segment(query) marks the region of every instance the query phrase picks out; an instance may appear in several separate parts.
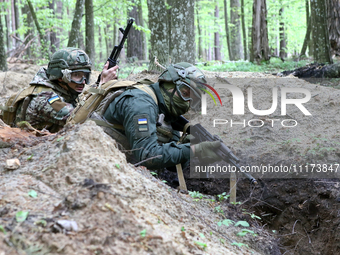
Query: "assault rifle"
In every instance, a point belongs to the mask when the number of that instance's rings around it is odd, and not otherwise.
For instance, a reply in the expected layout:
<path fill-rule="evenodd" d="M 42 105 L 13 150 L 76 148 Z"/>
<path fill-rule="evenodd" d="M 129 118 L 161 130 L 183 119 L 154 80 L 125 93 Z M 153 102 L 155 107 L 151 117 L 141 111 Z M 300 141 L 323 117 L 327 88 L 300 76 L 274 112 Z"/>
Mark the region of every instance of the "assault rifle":
<path fill-rule="evenodd" d="M 126 40 L 131 27 L 134 21 L 133 17 L 128 20 L 128 23 L 125 29 L 121 28 L 119 28 L 120 32 L 124 35 L 123 36 L 118 46 L 116 44 L 114 47 L 108 59 L 106 60 L 109 62 L 109 66 L 108 69 L 109 69 L 115 66 L 119 63 L 118 59 L 122 49 Z M 98 77 L 97 83 L 101 82 L 100 81 L 101 73 Z"/>
<path fill-rule="evenodd" d="M 201 124 L 196 124 L 188 127 L 186 131 L 187 133 L 193 135 L 195 138 L 193 142 L 198 143 L 206 141 L 219 141 L 221 142 L 221 146 L 217 149 L 216 154 L 224 161 L 236 167 L 237 172 L 239 172 L 243 173 L 246 178 L 248 178 L 251 184 L 257 184 L 257 180 L 250 175 L 249 173 L 243 172 L 241 171 L 239 163 L 240 161 L 233 153 L 223 142 L 217 135 L 213 135 L 208 132 Z M 178 122 L 176 122 L 176 126 L 173 126 L 173 128 L 179 130 L 177 129 L 179 126 L 183 126 L 190 121 L 187 120 L 187 119 L 182 116 L 180 116 Z"/>

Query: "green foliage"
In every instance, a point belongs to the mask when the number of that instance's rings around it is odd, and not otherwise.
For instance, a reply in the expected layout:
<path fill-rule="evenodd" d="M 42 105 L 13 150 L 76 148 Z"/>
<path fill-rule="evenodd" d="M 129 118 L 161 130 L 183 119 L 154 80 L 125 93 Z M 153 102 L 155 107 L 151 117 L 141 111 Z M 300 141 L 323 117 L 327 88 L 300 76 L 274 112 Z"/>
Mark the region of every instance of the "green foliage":
<path fill-rule="evenodd" d="M 0 225 L 0 231 L 4 233 L 6 236 L 7 233 L 2 225 Z"/>
<path fill-rule="evenodd" d="M 240 247 L 244 246 L 248 247 L 248 245 L 243 243 L 234 242 L 230 244 L 236 246 Z"/>
<path fill-rule="evenodd" d="M 116 168 L 120 169 L 120 167 L 121 169 L 120 164 L 116 163 L 115 166 Z"/>
<path fill-rule="evenodd" d="M 271 58 L 269 63 L 265 63 L 261 65 L 254 64 L 250 62 L 246 61 L 235 61 L 222 63 L 218 62 L 215 62 L 208 65 L 199 64 L 198 67 L 203 70 L 218 72 L 232 72 L 236 71 L 247 72 L 267 72 L 274 73 L 281 72 L 287 70 L 292 70 L 306 65 L 310 62 L 304 60 L 297 62 L 292 60 L 288 60 L 284 62 L 276 58 Z"/>
<path fill-rule="evenodd" d="M 203 233 L 199 233 L 199 235 L 201 238 L 205 238 L 204 234 Z"/>
<path fill-rule="evenodd" d="M 247 214 L 251 216 L 252 219 L 259 219 L 260 221 L 261 217 L 258 216 L 253 213 L 245 212 L 243 212 L 243 214 Z"/>
<path fill-rule="evenodd" d="M 34 223 L 36 225 L 42 225 L 44 228 L 47 224 L 46 220 L 42 220 L 44 219 L 40 220 L 39 220 Z"/>
<path fill-rule="evenodd" d="M 141 231 L 140 234 L 141 237 L 145 237 L 147 232 L 147 230 L 145 229 Z"/>
<path fill-rule="evenodd" d="M 235 226 L 249 227 L 250 226 L 248 222 L 246 221 L 239 221 L 235 223 Z"/>
<path fill-rule="evenodd" d="M 28 211 L 20 211 L 16 213 L 16 220 L 18 223 L 22 222 L 26 220 L 29 213 Z"/>
<path fill-rule="evenodd" d="M 237 205 L 241 204 L 241 202 L 230 202 L 230 204 Z"/>
<path fill-rule="evenodd" d="M 189 195 L 193 198 L 197 198 L 202 199 L 203 198 L 203 194 L 202 194 L 197 191 L 188 191 Z"/>
<path fill-rule="evenodd" d="M 236 234 L 239 236 L 244 236 L 248 234 L 253 234 L 251 235 L 256 236 L 258 235 L 254 233 L 254 231 L 246 229 L 242 229 L 241 231 Z"/>
<path fill-rule="evenodd" d="M 214 208 L 214 212 L 216 213 L 220 213 L 224 214 L 224 212 L 221 208 L 221 206 L 217 206 Z"/>
<path fill-rule="evenodd" d="M 32 160 L 33 156 L 33 154 L 32 154 L 26 158 L 28 159 L 26 160 Z"/>
<path fill-rule="evenodd" d="M 222 224 L 228 227 L 229 227 L 229 225 L 234 223 L 235 222 L 229 219 L 224 219 L 224 220 L 217 223 L 218 226 L 222 226 Z"/>
<path fill-rule="evenodd" d="M 201 247 L 205 250 L 207 248 L 207 244 L 199 241 L 194 241 L 197 245 Z"/>
<path fill-rule="evenodd" d="M 57 142 L 59 142 L 65 138 L 63 137 L 59 137 L 57 140 Z"/>
<path fill-rule="evenodd" d="M 223 201 L 224 199 L 227 200 L 230 196 L 231 195 L 226 195 L 226 192 L 221 193 L 223 194 L 217 195 L 217 197 L 219 201 Z"/>
<path fill-rule="evenodd" d="M 185 228 L 183 227 L 181 227 L 181 231 L 185 231 Z"/>
<path fill-rule="evenodd" d="M 159 175 L 155 172 L 152 172 L 151 170 L 150 174 L 154 176 L 155 176 Z"/>
<path fill-rule="evenodd" d="M 30 190 L 28 193 L 29 196 L 33 198 L 36 198 L 37 196 L 37 192 L 34 190 Z"/>

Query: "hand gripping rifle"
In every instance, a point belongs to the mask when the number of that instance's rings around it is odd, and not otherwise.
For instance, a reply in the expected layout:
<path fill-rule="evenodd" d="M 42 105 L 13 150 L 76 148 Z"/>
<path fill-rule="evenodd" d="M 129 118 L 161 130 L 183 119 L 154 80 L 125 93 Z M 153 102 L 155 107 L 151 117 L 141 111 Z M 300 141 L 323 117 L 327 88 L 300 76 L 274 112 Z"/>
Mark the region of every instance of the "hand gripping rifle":
<path fill-rule="evenodd" d="M 121 28 L 119 28 L 120 32 L 124 35 L 123 36 L 118 46 L 116 44 L 114 47 L 108 59 L 106 60 L 109 62 L 109 66 L 108 69 L 109 69 L 115 66 L 119 63 L 118 59 L 122 49 L 126 40 L 131 27 L 134 21 L 133 17 L 128 20 L 128 23 L 125 29 Z M 101 73 L 98 77 L 97 82 L 98 84 L 100 81 Z"/>
<path fill-rule="evenodd" d="M 244 174 L 246 178 L 248 178 L 251 184 L 257 184 L 257 180 L 250 175 L 250 174 L 243 171 L 241 171 L 239 163 L 240 161 L 232 152 L 223 142 L 217 135 L 213 135 L 208 132 L 200 123 L 193 125 L 187 127 L 186 132 L 187 133 L 192 135 L 196 138 L 193 140 L 198 143 L 206 141 L 219 141 L 221 142 L 221 146 L 217 149 L 216 153 L 221 159 L 230 164 L 236 167 L 238 173 L 239 172 L 240 172 Z M 182 116 L 180 116 L 176 126 L 173 126 L 174 129 L 178 130 L 177 128 L 181 126 L 185 125 L 190 122 Z"/>

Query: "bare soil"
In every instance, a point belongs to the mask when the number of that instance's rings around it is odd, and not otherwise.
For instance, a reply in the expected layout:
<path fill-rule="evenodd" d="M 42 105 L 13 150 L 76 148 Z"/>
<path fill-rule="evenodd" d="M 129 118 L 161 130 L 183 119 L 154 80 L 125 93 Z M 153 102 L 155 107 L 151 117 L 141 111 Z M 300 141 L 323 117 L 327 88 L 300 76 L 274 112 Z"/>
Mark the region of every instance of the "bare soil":
<path fill-rule="evenodd" d="M 225 200 L 220 201 L 216 195 L 229 191 L 229 179 L 190 179 L 186 171 L 188 190 L 203 192 L 204 198 L 194 198 L 175 189 L 176 179 L 173 173 L 159 171 L 156 177 L 143 167 L 136 167 L 126 162 L 125 155 L 118 150 L 117 144 L 91 121 L 84 124 L 67 127 L 57 134 L 37 137 L 24 130 L 0 126 L 0 254 L 336 254 L 340 253 L 339 238 L 339 180 L 310 178 L 292 179 L 275 178 L 277 179 L 258 178 L 258 185 L 252 187 L 246 179 L 240 178 L 238 182 L 237 199 L 242 204 L 234 205 Z M 338 128 L 339 124 L 339 90 L 309 83 L 292 77 L 280 78 L 268 74 L 226 73 L 217 74 L 242 87 L 247 85 L 240 79 L 251 79 L 252 85 L 262 89 L 256 95 L 266 99 L 271 96 L 261 78 L 270 78 L 288 81 L 294 80 L 293 87 L 298 85 L 312 90 L 313 99 L 306 106 L 317 118 L 308 121 L 295 109 L 290 109 L 290 114 L 300 123 L 294 131 L 279 126 L 257 129 L 248 127 L 235 129 L 228 127 L 211 128 L 211 132 L 219 135 L 241 160 L 243 164 L 267 164 L 277 162 L 302 164 L 314 162 L 338 162 L 340 157 Z M 10 71 L 0 74 L 0 105 L 13 93 L 26 86 L 40 66 L 16 63 L 9 65 Z M 208 111 L 215 111 L 206 122 L 221 115 L 230 116 L 231 110 L 211 106 Z M 21 165 L 17 170 L 7 170 L 6 159 L 19 158 Z M 219 224 L 226 219 L 237 221 L 247 221 L 251 226 L 245 227 Z M 157 75 L 141 73 L 128 78 L 132 80 L 147 78 L 155 80 Z M 18 223 L 15 216 L 20 210 L 29 212 L 27 219 Z M 243 236 L 236 235 L 245 229 L 254 232 Z M 222 100 L 231 100 L 231 94 L 222 94 Z M 37 191 L 37 198 L 27 195 L 32 190 Z M 213 79 L 216 73 L 206 72 Z M 255 118 L 247 113 L 245 119 Z M 96 78 L 97 73 L 91 77 Z"/>

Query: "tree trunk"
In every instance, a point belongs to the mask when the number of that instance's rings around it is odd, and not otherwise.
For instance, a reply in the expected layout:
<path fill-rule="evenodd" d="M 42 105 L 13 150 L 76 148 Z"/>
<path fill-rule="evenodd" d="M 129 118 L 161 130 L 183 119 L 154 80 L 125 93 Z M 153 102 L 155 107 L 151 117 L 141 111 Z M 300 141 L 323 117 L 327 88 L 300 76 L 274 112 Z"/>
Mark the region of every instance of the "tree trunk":
<path fill-rule="evenodd" d="M 10 26 L 9 7 L 7 10 L 7 15 L 6 13 L 5 18 L 6 34 L 6 39 L 7 51 L 9 51 L 11 47 L 11 41 L 9 35 Z"/>
<path fill-rule="evenodd" d="M 195 63 L 196 53 L 195 41 L 194 16 L 194 12 L 195 0 L 180 1 L 174 0 L 168 0 L 171 7 L 169 10 L 170 12 L 170 29 L 169 52 L 173 63 L 181 62 L 186 61 L 184 62 Z"/>
<path fill-rule="evenodd" d="M 164 0 L 148 0 L 149 18 L 149 27 L 151 30 L 151 36 L 150 40 L 151 46 L 151 55 L 149 67 L 149 70 L 163 70 L 154 64 L 154 57 L 156 56 L 161 64 L 166 66 L 170 62 L 169 55 L 171 58 L 171 62 L 174 63 L 183 61 L 193 63 L 195 62 L 195 42 L 194 19 L 194 0 L 183 1 L 169 0 L 167 4 L 171 7 L 167 9 Z"/>
<path fill-rule="evenodd" d="M 321 63 L 333 63 L 330 54 L 330 46 L 328 29 L 327 14 L 327 8 L 325 0 L 311 0 L 311 6 L 312 28 L 313 32 L 314 52 L 314 61 Z"/>
<path fill-rule="evenodd" d="M 200 8 L 199 4 L 199 0 L 195 2 L 197 3 L 196 7 L 196 18 L 197 22 L 198 38 L 198 59 L 202 60 L 204 57 L 203 47 L 202 43 L 202 29 L 199 16 L 199 12 Z"/>
<path fill-rule="evenodd" d="M 268 35 L 267 24 L 267 20 L 266 22 L 267 17 L 266 0 L 254 0 L 253 9 L 253 16 L 252 39 L 252 49 L 250 61 L 260 63 L 260 61 L 267 61 L 270 59 L 269 54 Z"/>
<path fill-rule="evenodd" d="M 312 28 L 311 25 L 311 19 L 310 17 L 307 23 L 307 29 L 306 34 L 303 45 L 301 52 L 300 57 L 307 55 L 306 54 L 307 47 L 310 40 L 311 28 Z"/>
<path fill-rule="evenodd" d="M 83 12 L 84 0 L 77 0 L 76 3 L 74 15 L 72 23 L 72 25 L 68 42 L 67 47 L 77 47 L 78 43 L 78 39 L 81 27 L 82 17 Z"/>
<path fill-rule="evenodd" d="M 286 49 L 285 26 L 284 22 L 282 21 L 283 19 L 282 15 L 283 17 L 284 8 L 281 8 L 279 12 L 279 16 L 281 21 L 279 27 L 279 31 L 280 31 L 279 35 L 280 41 L 280 51 L 279 55 L 281 59 L 283 59 L 287 57 Z"/>
<path fill-rule="evenodd" d="M 47 49 L 47 43 L 46 45 L 45 37 L 39 23 L 33 6 L 30 0 L 27 0 L 28 5 L 33 19 L 37 30 L 39 35 L 41 44 L 42 50 L 41 49 L 42 55 L 43 57 L 47 57 L 49 60 L 49 53 Z"/>
<path fill-rule="evenodd" d="M 99 50 L 99 62 L 104 62 L 102 61 L 103 59 L 103 48 L 104 48 L 102 44 L 102 37 L 101 28 L 102 27 L 98 26 L 98 34 Z"/>
<path fill-rule="evenodd" d="M 3 29 L 2 21 L 2 17 L 0 17 L 0 70 L 3 71 L 7 71 L 8 69 L 7 62 L 7 58 L 6 54 L 5 45 Z"/>
<path fill-rule="evenodd" d="M 151 50 L 149 51 L 150 55 L 150 59 L 149 70 L 155 70 L 160 71 L 164 70 L 154 64 L 154 58 L 157 57 L 160 64 L 166 67 L 169 63 L 169 34 L 170 30 L 168 21 L 169 19 L 167 10 L 163 0 L 147 0 L 148 6 L 149 27 L 151 31 L 150 40 Z"/>
<path fill-rule="evenodd" d="M 13 0 L 13 9 L 14 13 L 13 26 L 13 30 L 16 32 L 14 33 L 17 38 L 20 38 L 20 36 L 17 32 L 20 26 L 19 19 L 19 4 L 18 0 Z M 15 47 L 18 47 L 20 43 L 18 40 L 16 40 L 15 45 Z"/>
<path fill-rule="evenodd" d="M 247 54 L 248 56 L 247 47 L 248 49 L 247 42 L 247 37 L 245 23 L 245 17 L 244 4 L 244 0 L 241 0 L 241 20 L 242 26 L 243 40 L 244 56 L 244 60 L 247 60 Z"/>
<path fill-rule="evenodd" d="M 57 0 L 56 5 L 57 6 L 56 11 L 56 17 L 61 23 L 61 21 L 63 18 L 63 1 Z M 61 26 L 60 25 L 57 29 L 57 37 L 55 43 L 55 47 L 56 49 L 60 49 L 60 35 L 63 34 L 63 30 Z"/>
<path fill-rule="evenodd" d="M 329 37 L 331 49 L 331 56 L 335 55 L 340 56 L 340 1 L 338 0 L 327 0 L 329 4 L 328 13 Z"/>
<path fill-rule="evenodd" d="M 214 46 L 215 60 L 221 60 L 220 38 L 219 33 L 218 31 L 214 33 Z M 216 1 L 215 12 L 215 24 L 217 19 L 218 21 L 219 15 L 219 11 L 218 4 Z M 216 23 L 216 27 L 218 27 L 218 26 Z"/>
<path fill-rule="evenodd" d="M 224 15 L 225 25 L 226 35 L 228 51 L 229 59 L 233 59 L 230 43 L 230 39 L 229 26 L 228 11 L 227 6 L 227 2 L 228 1 L 224 0 Z"/>
<path fill-rule="evenodd" d="M 83 50 L 85 51 L 84 36 L 84 32 L 82 28 L 79 32 L 78 37 L 78 48 Z"/>
<path fill-rule="evenodd" d="M 111 28 L 111 25 L 109 24 L 106 26 L 104 26 L 104 34 L 106 35 L 105 37 L 105 41 L 106 53 L 105 58 L 109 56 L 112 50 L 112 46 L 111 48 L 111 50 L 109 46 L 108 35 Z"/>
<path fill-rule="evenodd" d="M 147 44 L 145 32 L 141 31 L 142 44 L 143 54 L 142 53 L 141 59 L 146 60 L 147 58 Z M 138 6 L 139 22 L 140 26 L 144 27 L 143 12 L 142 8 L 142 4 L 141 1 L 139 1 Z"/>
<path fill-rule="evenodd" d="M 52 53 L 57 52 L 55 51 L 59 48 L 56 47 L 57 35 L 55 29 L 57 28 L 53 28 L 53 29 L 50 33 L 50 50 Z M 55 1 L 53 0 L 50 2 L 49 3 L 49 9 L 51 9 L 53 14 L 54 14 L 55 17 Z"/>
<path fill-rule="evenodd" d="M 118 45 L 118 33 L 119 33 L 117 21 L 116 19 L 115 21 L 113 33 L 113 43 L 114 47 L 116 45 Z"/>
<path fill-rule="evenodd" d="M 137 60 L 139 60 L 143 59 L 143 44 L 142 31 L 138 30 L 133 27 L 130 30 L 127 42 L 127 57 L 130 58 L 137 58 Z M 140 26 L 139 14 L 138 13 L 138 8 L 135 4 L 128 14 L 128 17 L 132 17 L 135 21 L 135 25 Z M 136 4 L 137 2 L 136 0 L 132 1 Z"/>
<path fill-rule="evenodd" d="M 230 0 L 230 20 L 233 25 L 230 30 L 230 34 L 231 42 L 230 44 L 232 53 L 232 59 L 230 60 L 239 60 L 243 58 L 242 53 L 241 33 L 240 18 L 239 12 L 240 10 L 240 4 L 239 0 Z"/>
<path fill-rule="evenodd" d="M 310 0 L 306 0 L 306 18 L 307 30 L 308 28 L 309 23 L 311 27 L 310 26 L 311 31 L 309 37 L 307 38 L 308 42 L 308 54 L 310 57 L 314 55 L 314 46 L 312 40 L 311 41 L 313 31 L 312 30 L 312 21 L 310 11 Z"/>
<path fill-rule="evenodd" d="M 85 5 L 86 23 L 85 50 L 92 62 L 94 62 L 96 61 L 95 56 L 95 42 L 94 27 L 94 23 L 93 4 L 93 0 L 85 0 Z"/>
<path fill-rule="evenodd" d="M 26 25 L 28 28 L 26 33 L 25 34 L 25 38 L 26 38 L 25 42 L 26 44 L 30 42 L 34 37 L 33 33 L 34 31 L 34 27 L 33 20 L 30 10 L 29 12 L 29 7 L 27 3 L 25 3 L 22 9 L 22 13 L 26 13 Z M 32 57 L 32 53 L 31 46 L 28 46 L 26 50 L 26 55 L 30 58 Z"/>

